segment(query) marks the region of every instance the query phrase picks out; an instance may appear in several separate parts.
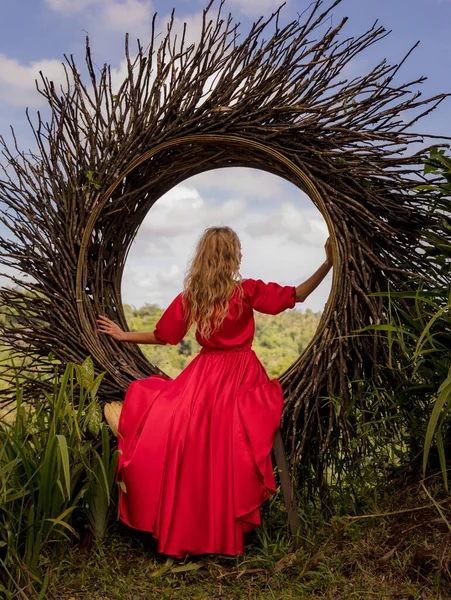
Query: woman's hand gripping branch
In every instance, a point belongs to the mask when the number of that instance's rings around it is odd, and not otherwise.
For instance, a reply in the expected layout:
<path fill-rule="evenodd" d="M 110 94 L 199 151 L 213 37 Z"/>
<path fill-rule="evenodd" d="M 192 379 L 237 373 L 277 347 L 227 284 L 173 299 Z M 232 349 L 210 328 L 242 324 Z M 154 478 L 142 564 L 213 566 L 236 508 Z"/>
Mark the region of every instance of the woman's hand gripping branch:
<path fill-rule="evenodd" d="M 166 342 L 157 339 L 154 332 L 124 332 L 119 326 L 104 315 L 98 315 L 97 321 L 98 325 L 98 332 L 109 335 L 118 341 L 125 342 L 143 344 L 157 344 L 162 345 Z"/>
<path fill-rule="evenodd" d="M 112 337 L 118 341 L 124 341 L 124 337 L 125 333 L 119 326 L 104 315 L 98 315 L 97 321 L 98 325 L 98 332 L 107 334 Z"/>
<path fill-rule="evenodd" d="M 307 297 L 314 291 L 323 280 L 333 265 L 332 247 L 328 236 L 325 245 L 326 260 L 324 262 L 311 277 L 296 287 L 296 302 L 304 302 Z"/>

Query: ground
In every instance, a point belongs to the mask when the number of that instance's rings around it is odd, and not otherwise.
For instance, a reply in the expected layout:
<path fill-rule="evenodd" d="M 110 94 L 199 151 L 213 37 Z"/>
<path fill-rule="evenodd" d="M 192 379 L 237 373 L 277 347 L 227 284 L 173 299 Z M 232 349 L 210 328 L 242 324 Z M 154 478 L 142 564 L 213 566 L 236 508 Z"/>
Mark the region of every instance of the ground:
<path fill-rule="evenodd" d="M 146 599 L 195 600 L 348 600 L 363 599 L 386 600 L 451 600 L 451 532 L 448 519 L 451 498 L 445 497 L 438 501 L 442 516 L 434 502 L 414 486 L 394 497 L 384 511 L 368 518 L 335 518 L 306 535 L 304 548 L 291 553 L 287 531 L 269 534 L 266 529 L 248 534 L 246 555 L 233 558 L 210 555 L 175 561 L 157 555 L 152 539 L 118 525 L 103 546 L 75 547 L 53 566 L 47 598 L 54 600 L 142 600 Z"/>

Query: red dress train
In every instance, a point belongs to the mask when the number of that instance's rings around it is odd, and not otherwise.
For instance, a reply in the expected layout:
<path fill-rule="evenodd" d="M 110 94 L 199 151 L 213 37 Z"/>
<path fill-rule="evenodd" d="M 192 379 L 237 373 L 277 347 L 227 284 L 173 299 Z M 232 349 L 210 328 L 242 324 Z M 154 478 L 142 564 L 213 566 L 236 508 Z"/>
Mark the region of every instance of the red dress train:
<path fill-rule="evenodd" d="M 244 553 L 243 534 L 260 524 L 259 506 L 276 491 L 270 454 L 275 434 L 279 426 L 283 402 L 282 391 L 278 380 L 269 378 L 251 347 L 255 328 L 253 310 L 269 314 L 277 314 L 295 305 L 295 287 L 249 279 L 243 281 L 243 296 L 240 300 L 237 290 L 232 297 L 228 314 L 221 328 L 208 341 L 196 336 L 202 347 L 201 351 L 175 379 L 156 375 L 132 382 L 127 390 L 119 423 L 119 460 L 117 478 L 125 484 L 125 491 L 120 491 L 119 518 L 131 527 L 152 533 L 158 540 L 158 551 L 177 558 L 192 554 L 213 553 L 234 555 Z M 188 331 L 179 294 L 164 313 L 156 326 L 155 336 L 164 343 L 178 344 Z"/>

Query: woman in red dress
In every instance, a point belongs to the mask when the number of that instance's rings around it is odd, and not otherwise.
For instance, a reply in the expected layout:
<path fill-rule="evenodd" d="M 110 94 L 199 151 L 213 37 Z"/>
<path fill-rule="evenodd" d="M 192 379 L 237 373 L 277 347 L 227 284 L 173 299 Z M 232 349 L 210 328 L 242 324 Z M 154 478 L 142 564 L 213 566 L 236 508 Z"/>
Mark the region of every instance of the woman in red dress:
<path fill-rule="evenodd" d="M 178 345 L 192 324 L 197 325 L 196 338 L 202 347 L 200 352 L 175 379 L 157 375 L 132 382 L 127 390 L 118 426 L 120 456 L 117 475 L 120 486 L 119 512 L 121 520 L 131 527 L 152 533 L 158 540 L 158 552 L 177 557 L 207 553 L 234 555 L 244 553 L 243 534 L 260 525 L 259 506 L 276 491 L 270 452 L 280 421 L 283 404 L 282 390 L 278 380 L 269 378 L 252 348 L 254 332 L 254 310 L 275 315 L 305 300 L 324 278 L 333 264 L 329 239 L 325 243 L 326 260 L 308 280 L 296 287 L 240 278 L 241 247 L 238 235 L 228 227 L 213 227 L 206 230 L 200 239 L 184 284 L 184 291 L 175 298 L 159 320 L 154 331 L 145 333 L 124 332 L 106 317 L 98 315 L 99 331 L 124 342 Z"/>

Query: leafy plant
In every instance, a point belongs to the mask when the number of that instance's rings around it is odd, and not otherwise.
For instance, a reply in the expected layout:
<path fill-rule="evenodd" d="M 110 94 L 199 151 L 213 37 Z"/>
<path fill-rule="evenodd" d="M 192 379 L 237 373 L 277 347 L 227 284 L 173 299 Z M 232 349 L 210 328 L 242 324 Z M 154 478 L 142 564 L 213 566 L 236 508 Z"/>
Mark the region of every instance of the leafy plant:
<path fill-rule="evenodd" d="M 430 156 L 425 165 L 424 174 L 438 174 L 441 179 L 428 186 L 429 191 L 436 192 L 438 198 L 437 202 L 442 214 L 443 223 L 450 232 L 448 241 L 439 245 L 439 249 L 441 253 L 440 262 L 444 271 L 451 272 L 451 219 L 450 215 L 451 199 L 451 158 L 445 154 L 445 150 L 436 148 L 431 150 Z M 431 446 L 435 437 L 445 489 L 448 491 L 448 469 L 446 451 L 443 434 L 444 427 L 451 409 L 451 366 L 448 374 L 438 389 L 437 398 L 430 417 L 426 434 L 423 457 L 423 477 L 425 477 Z M 428 337 L 431 326 L 444 315 L 448 315 L 447 324 L 449 333 L 451 322 L 451 288 L 448 293 L 447 303 L 434 315 L 423 334 L 423 338 Z M 451 334 L 449 338 L 451 343 Z"/>
<path fill-rule="evenodd" d="M 388 369 L 403 371 L 407 384 L 396 393 L 396 404 L 402 419 L 397 419 L 410 434 L 410 443 L 415 454 L 423 453 L 422 470 L 424 478 L 434 440 L 437 447 L 437 453 L 445 487 L 448 491 L 448 453 L 451 445 L 449 422 L 449 415 L 451 408 L 451 356 L 449 350 L 451 346 L 451 291 L 449 284 L 451 269 L 451 158 L 445 155 L 445 151 L 434 148 L 424 166 L 424 176 L 438 175 L 426 185 L 417 186 L 416 191 L 425 198 L 425 192 L 430 205 L 430 214 L 441 220 L 441 227 L 450 231 L 450 236 L 435 236 L 432 231 L 427 234 L 428 243 L 422 249 L 431 261 L 431 269 L 440 270 L 444 286 L 426 290 L 422 281 L 414 290 L 379 292 L 373 296 L 387 296 L 387 323 L 367 326 L 355 333 L 360 333 L 370 329 L 378 330 L 386 336 L 390 351 Z M 410 308 L 406 310 L 406 300 L 410 300 Z"/>
<path fill-rule="evenodd" d="M 51 551 L 78 538 L 85 527 L 89 527 L 95 539 L 100 541 L 105 535 L 108 513 L 113 502 L 114 480 L 118 451 L 111 452 L 106 423 L 101 423 L 96 431 L 92 425 L 93 412 L 98 409 L 97 394 L 104 373 L 95 377 L 92 359 L 88 357 L 80 366 L 69 362 L 62 377 L 55 372 L 53 393 L 44 392 L 44 397 L 29 410 L 22 403 L 23 383 L 17 382 L 16 416 L 13 422 L 0 421 L 0 558 L 3 569 L 0 573 L 0 585 L 7 596 L 15 588 L 25 587 L 31 595 L 46 589 L 46 558 Z"/>

